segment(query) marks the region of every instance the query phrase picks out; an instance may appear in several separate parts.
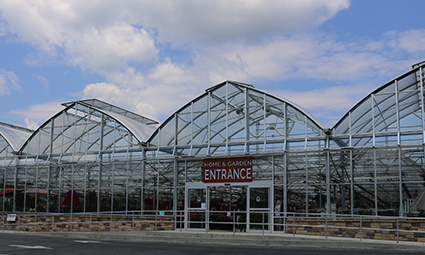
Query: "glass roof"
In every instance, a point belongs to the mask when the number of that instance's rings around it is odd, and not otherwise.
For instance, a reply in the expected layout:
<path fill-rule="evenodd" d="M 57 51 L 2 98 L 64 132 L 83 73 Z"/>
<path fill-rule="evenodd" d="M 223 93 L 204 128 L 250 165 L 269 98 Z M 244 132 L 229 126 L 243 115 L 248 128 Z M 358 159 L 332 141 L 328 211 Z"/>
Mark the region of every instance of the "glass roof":
<path fill-rule="evenodd" d="M 0 151 L 2 151 L 6 146 L 6 144 L 11 147 L 13 151 L 18 151 L 25 142 L 30 136 L 33 132 L 33 130 L 28 129 L 0 122 L 0 135 L 3 139 L 1 140 L 5 141 L 0 143 Z"/>
<path fill-rule="evenodd" d="M 292 138 L 302 138 L 323 135 L 324 126 L 307 112 L 289 101 L 281 99 L 256 89 L 251 85 L 231 81 L 227 81 L 207 89 L 206 92 L 184 106 L 170 117 L 159 127 L 148 141 L 151 146 L 177 146 L 227 143 Z"/>
<path fill-rule="evenodd" d="M 422 88 L 421 76 L 423 80 L 423 74 L 421 74 L 421 67 L 417 66 L 416 68 L 398 77 L 377 89 L 370 94 L 358 103 L 333 127 L 335 135 L 350 134 L 361 134 L 387 132 L 396 132 L 404 130 L 423 130 L 421 102 L 422 98 L 421 94 Z"/>
<path fill-rule="evenodd" d="M 130 130 L 133 135 L 141 142 L 145 142 L 152 134 L 155 130 L 155 126 L 151 125 L 147 125 L 143 123 L 141 123 L 134 119 L 129 118 L 125 116 L 122 116 L 114 112 L 103 110 L 102 112 L 115 119 L 118 121 L 129 130 Z"/>
<path fill-rule="evenodd" d="M 57 155 L 89 153 L 95 154 L 101 151 L 123 151 L 133 148 L 139 148 L 143 145 L 154 130 L 156 121 L 151 120 L 140 115 L 129 112 L 102 102 L 97 100 L 89 100 L 90 104 L 84 99 L 82 102 L 66 103 L 67 107 L 48 120 L 30 137 L 22 149 L 22 153 L 28 155 Z M 102 107 L 94 107 L 95 104 Z"/>
<path fill-rule="evenodd" d="M 148 125 L 155 124 L 159 124 L 159 122 L 155 120 L 148 118 L 138 114 L 110 104 L 97 99 L 85 99 L 87 100 L 82 100 L 64 103 L 62 105 L 66 107 L 67 107 L 76 102 L 83 105 L 87 105 L 93 108 L 96 108 L 100 110 L 103 110 L 117 114 L 114 116 L 123 116 L 129 119 L 131 119 Z"/>

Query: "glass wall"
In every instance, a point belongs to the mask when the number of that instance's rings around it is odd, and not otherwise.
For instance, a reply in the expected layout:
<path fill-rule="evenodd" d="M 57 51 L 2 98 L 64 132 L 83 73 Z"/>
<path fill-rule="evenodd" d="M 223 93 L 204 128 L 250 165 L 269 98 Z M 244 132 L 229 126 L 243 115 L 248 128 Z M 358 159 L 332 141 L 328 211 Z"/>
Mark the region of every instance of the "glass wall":
<path fill-rule="evenodd" d="M 412 209 L 405 206 L 424 189 L 424 144 L 425 140 L 423 74 L 422 66 L 417 67 L 375 90 L 356 105 L 331 129 L 327 128 L 306 111 L 288 101 L 256 89 L 251 85 L 228 81 L 212 87 L 174 113 L 161 125 L 153 120 L 97 100 L 84 100 L 64 104 L 64 109 L 47 121 L 37 131 L 19 130 L 28 135 L 19 146 L 12 146 L 6 130 L 0 128 L 0 211 L 51 212 L 121 212 L 136 211 L 153 214 L 161 211 L 169 213 L 173 210 L 185 210 L 186 183 L 203 183 L 203 158 L 253 157 L 253 181 L 269 181 L 273 186 L 268 192 L 273 195 L 273 203 L 282 200 L 285 212 L 387 215 L 408 215 Z M 9 130 L 18 129 L 8 125 Z"/>

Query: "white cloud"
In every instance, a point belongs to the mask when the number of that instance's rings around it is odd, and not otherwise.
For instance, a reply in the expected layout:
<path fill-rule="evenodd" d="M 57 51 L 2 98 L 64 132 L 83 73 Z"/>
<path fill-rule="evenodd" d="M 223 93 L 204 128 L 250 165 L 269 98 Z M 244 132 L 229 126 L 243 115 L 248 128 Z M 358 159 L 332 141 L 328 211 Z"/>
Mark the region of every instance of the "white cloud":
<path fill-rule="evenodd" d="M 184 104 L 203 92 L 207 88 L 228 79 L 251 83 L 255 85 L 268 80 L 278 81 L 284 86 L 287 80 L 292 78 L 299 79 L 323 80 L 334 81 L 326 88 L 317 91 L 314 82 L 301 87 L 298 91 L 290 93 L 286 91 L 298 104 L 321 117 L 336 120 L 339 116 L 331 114 L 342 114 L 369 92 L 383 84 L 396 75 L 404 71 L 415 61 L 413 57 L 406 55 L 406 59 L 400 59 L 392 55 L 393 48 L 387 47 L 389 38 L 384 37 L 382 41 L 373 41 L 368 39 L 358 42 L 342 42 L 335 37 L 322 34 L 299 34 L 287 37 L 278 37 L 258 45 L 225 44 L 197 49 L 194 53 L 191 65 L 174 63 L 168 58 L 163 62 L 156 65 L 145 74 L 140 70 L 133 68 L 129 68 L 124 72 L 110 73 L 107 77 L 113 85 L 115 90 L 103 89 L 97 84 L 93 90 L 90 84 L 84 91 L 84 97 L 99 97 L 106 101 L 125 106 L 140 113 L 161 119 L 169 115 Z M 365 80 L 369 80 L 368 85 L 353 85 Z M 143 107 L 134 107 L 141 103 Z M 311 100 L 314 98 L 321 98 L 321 100 Z"/>
<path fill-rule="evenodd" d="M 26 110 L 14 110 L 9 112 L 9 116 L 10 115 L 16 118 L 16 117 L 20 117 L 24 119 L 26 124 L 29 129 L 34 129 L 34 126 L 38 126 L 46 121 L 61 110 L 63 109 L 63 105 L 62 107 L 60 102 L 49 102 L 49 103 L 34 105 L 29 106 Z"/>
<path fill-rule="evenodd" d="M 372 92 L 377 86 L 376 84 L 366 83 L 362 83 L 360 84 L 356 84 L 344 86 L 335 86 L 307 91 L 274 90 L 272 93 L 292 102 L 311 113 L 318 119 L 322 120 L 326 126 L 330 128 L 350 109 L 362 99 Z"/>
<path fill-rule="evenodd" d="M 150 60 L 158 54 L 153 40 L 181 44 L 212 43 L 234 41 L 257 42 L 266 37 L 280 35 L 289 32 L 295 32 L 320 25 L 341 10 L 348 8 L 350 0 L 305 0 L 293 1 L 267 0 L 205 1 L 182 0 L 178 1 L 158 0 L 134 1 L 117 1 L 109 0 L 88 2 L 81 0 L 70 1 L 60 0 L 52 2 L 45 0 L 36 1 L 12 0 L 0 1 L 0 16 L 7 24 L 7 31 L 18 36 L 23 41 L 29 43 L 50 54 L 57 52 L 59 56 L 66 56 L 67 60 L 76 65 L 103 73 L 125 66 L 128 61 L 143 61 Z"/>
<path fill-rule="evenodd" d="M 43 88 L 47 89 L 49 88 L 49 84 L 46 78 L 42 76 L 38 75 L 35 75 L 35 77 L 39 80 L 43 87 Z"/>
<path fill-rule="evenodd" d="M 338 12 L 349 7 L 350 0 L 304 0 L 292 1 L 270 0 L 240 0 L 228 1 L 224 0 L 208 1 L 181 1 L 151 0 L 143 3 L 144 8 L 140 7 L 143 17 L 143 24 L 149 27 L 158 28 L 159 40 L 181 43 L 191 43 L 195 42 L 212 43 L 234 41 L 258 41 L 266 37 L 291 33 L 318 26 L 332 17 Z"/>
<path fill-rule="evenodd" d="M 390 42 L 390 45 L 399 50 L 404 50 L 411 53 L 417 52 L 421 52 L 425 51 L 425 30 L 411 30 L 403 32 L 394 31 L 387 33 L 388 36 L 393 37 L 393 41 Z"/>
<path fill-rule="evenodd" d="M 7 34 L 7 26 L 6 22 L 5 22 L 2 20 L 0 20 L 0 36 L 3 36 Z"/>
<path fill-rule="evenodd" d="M 87 98 L 91 98 L 93 94 L 96 98 L 103 100 L 107 99 L 110 100 L 115 101 L 120 98 L 123 98 L 123 92 L 120 88 L 113 84 L 107 83 L 97 83 L 93 84 L 90 84 L 86 86 L 83 92 L 84 96 Z"/>
<path fill-rule="evenodd" d="M 276 94 L 296 103 L 306 109 L 314 109 L 318 110 L 323 109 L 332 109 L 338 111 L 347 111 L 363 98 L 376 89 L 376 84 L 353 84 L 355 85 L 341 86 L 332 86 L 332 87 L 316 89 L 308 91 L 289 91 L 287 90 L 275 91 Z"/>
<path fill-rule="evenodd" d="M 89 84 L 80 93 L 85 98 L 97 98 L 137 112 L 148 117 L 162 119 L 213 85 L 228 79 L 255 84 L 271 81 L 283 85 L 288 78 L 332 81 L 328 88 L 317 90 L 314 84 L 299 89 L 310 92 L 284 92 L 306 109 L 319 109 L 323 112 L 346 109 L 353 104 L 352 99 L 357 97 L 348 93 L 357 83 L 366 79 L 378 82 L 371 89 L 387 81 L 376 79 L 396 75 L 424 56 L 423 49 L 425 34 L 424 30 L 413 30 L 405 32 L 394 31 L 383 35 L 382 39 L 376 41 L 366 38 L 348 42 L 341 41 L 337 36 L 310 32 L 312 28 L 319 26 L 339 12 L 349 7 L 350 0 L 308 0 L 292 1 L 270 0 L 201 1 L 185 0 L 105 1 L 61 0 L 52 2 L 45 0 L 30 2 L 22 0 L 5 0 L 0 2 L 0 34 L 9 33 L 40 49 L 27 61 L 39 64 L 43 58 L 60 58 L 66 63 L 103 75 L 104 82 Z M 6 88 L 0 72 L 0 94 L 14 87 L 9 79 Z M 310 100 L 322 94 L 323 101 Z M 365 96 L 365 90 L 360 90 L 358 97 Z M 51 106 L 47 104 L 42 106 L 48 110 Z M 33 107 L 26 110 L 44 110 Z"/>
<path fill-rule="evenodd" d="M 184 85 L 182 86 L 162 84 L 145 88 L 120 88 L 113 84 L 101 83 L 87 85 L 83 92 L 84 98 L 97 98 L 119 106 L 138 113 L 142 115 L 156 120 L 158 116 L 162 119 L 172 114 L 176 110 L 195 97 L 198 94 L 192 92 L 193 90 L 189 87 Z"/>
<path fill-rule="evenodd" d="M 156 66 L 149 75 L 149 78 L 154 81 L 158 81 L 163 82 L 167 84 L 178 84 L 185 83 L 194 79 L 187 68 L 179 66 L 178 64 L 174 63 L 173 63 L 168 59 L 166 59 L 166 61 Z"/>
<path fill-rule="evenodd" d="M 382 45 L 386 45 L 386 41 L 378 42 L 368 40 L 363 43 L 364 47 L 358 44 L 344 43 L 336 38 L 321 34 L 298 34 L 288 37 L 279 37 L 259 45 L 223 45 L 207 48 L 198 54 L 195 64 L 204 68 L 219 71 L 220 67 L 225 67 L 222 74 L 233 75 L 225 78 L 230 79 L 239 78 L 253 80 L 282 80 L 292 78 L 305 78 L 340 81 L 359 80 L 369 77 L 374 77 L 378 74 L 385 76 L 396 74 L 406 70 L 410 63 L 415 62 L 412 56 L 403 56 L 411 59 L 399 59 L 390 55 L 393 49 L 389 48 L 382 49 Z"/>
<path fill-rule="evenodd" d="M 11 89 L 16 90 L 22 89 L 21 88 L 19 84 L 19 80 L 15 73 L 11 71 L 7 71 L 4 69 L 0 69 L 0 96 L 9 95 Z"/>
<path fill-rule="evenodd" d="M 208 59 L 204 56 L 208 53 L 203 45 L 215 45 L 227 42 L 258 43 L 268 37 L 301 31 L 320 25 L 341 10 L 348 8 L 350 0 L 302 0 L 293 2 L 276 0 L 238 0 L 231 2 L 223 0 L 207 1 L 182 0 L 176 1 L 157 0 L 135 1 L 85 1 L 81 0 L 69 1 L 61 0 L 52 2 L 45 0 L 30 2 L 22 0 L 5 0 L 0 3 L 0 17 L 7 25 L 5 31 L 42 50 L 28 58 L 27 63 L 39 64 L 50 59 L 61 58 L 67 63 L 104 75 L 106 83 L 89 84 L 82 93 L 86 97 L 95 97 L 124 106 L 130 106 L 149 111 L 147 114 L 164 116 L 199 94 L 207 87 L 226 79 L 245 80 L 249 78 L 250 69 L 245 70 L 239 66 L 235 66 L 233 61 L 220 59 L 218 55 Z M 164 45 L 171 45 L 170 50 L 181 50 L 187 52 L 198 52 L 199 56 L 188 53 L 188 57 L 178 62 L 174 62 L 158 48 Z"/>
<path fill-rule="evenodd" d="M 24 119 L 25 127 L 29 129 L 34 130 L 38 129 L 39 125 L 35 121 L 27 119 L 27 118 Z"/>
<path fill-rule="evenodd" d="M 122 4 L 114 4 L 115 1 L 107 1 L 86 3 L 82 1 L 52 1 L 43 0 L 31 2 L 21 0 L 11 1 L 5 0 L 0 3 L 0 16 L 7 24 L 7 31 L 18 36 L 23 41 L 29 43 L 46 53 L 40 56 L 34 55 L 27 63 L 39 63 L 40 61 L 33 58 L 37 57 L 44 61 L 46 55 L 51 58 L 64 57 L 66 62 L 101 73 L 119 69 L 129 61 L 142 61 L 151 60 L 157 53 L 152 36 L 143 29 L 135 28 L 125 14 L 130 10 L 125 8 L 120 8 Z M 130 11 L 137 12 L 137 10 Z"/>
<path fill-rule="evenodd" d="M 154 59 L 158 52 L 150 35 L 142 29 L 137 29 L 129 25 L 121 25 L 119 26 L 112 26 L 102 30 L 92 29 L 81 34 L 79 39 L 72 41 L 70 40 L 65 43 L 67 49 L 68 61 L 75 65 L 85 68 L 88 68 L 96 71 L 102 73 L 118 70 L 129 61 L 141 62 Z"/>

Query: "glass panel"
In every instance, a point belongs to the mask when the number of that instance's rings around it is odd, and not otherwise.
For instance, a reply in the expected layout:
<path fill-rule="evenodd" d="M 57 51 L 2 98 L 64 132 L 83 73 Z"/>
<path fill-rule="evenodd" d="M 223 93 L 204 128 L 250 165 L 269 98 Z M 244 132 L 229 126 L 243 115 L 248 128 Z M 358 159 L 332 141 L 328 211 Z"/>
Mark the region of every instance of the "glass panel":
<path fill-rule="evenodd" d="M 235 227 L 235 231 L 241 232 L 245 232 L 246 230 L 246 221 L 247 213 L 246 215 L 247 207 L 247 187 L 245 186 L 232 186 L 231 189 L 232 193 L 231 200 L 231 206 L 232 210 L 236 213 L 232 216 L 237 218 L 233 219 L 236 223 Z"/>
<path fill-rule="evenodd" d="M 263 157 L 261 158 L 255 158 L 254 160 L 253 175 L 256 181 L 263 180 L 272 180 L 272 170 L 273 172 L 272 163 L 272 157 Z"/>
<path fill-rule="evenodd" d="M 250 210 L 249 217 L 250 227 L 249 225 L 250 230 L 269 230 L 269 222 L 271 217 L 271 213 L 269 200 L 270 198 L 270 188 L 250 188 Z M 251 209 L 266 209 L 262 211 L 258 210 L 254 211 Z"/>
<path fill-rule="evenodd" d="M 397 87 L 399 91 L 408 90 L 406 89 L 412 90 L 410 89 L 415 89 L 417 88 L 416 81 L 416 73 L 411 73 L 411 74 L 407 76 L 402 78 L 403 79 L 398 80 Z"/>
<path fill-rule="evenodd" d="M 189 189 L 189 208 L 200 208 L 205 209 L 206 199 L 206 190 L 204 189 Z"/>
<path fill-rule="evenodd" d="M 169 211 L 173 209 L 173 194 L 168 190 L 164 190 L 159 192 L 159 210 L 163 210 L 167 212 L 164 213 L 168 214 L 170 213 Z"/>
<path fill-rule="evenodd" d="M 202 182 L 203 174 L 202 176 L 203 168 L 203 162 L 201 161 L 187 161 L 186 172 L 186 180 L 188 183 L 191 182 Z"/>
<path fill-rule="evenodd" d="M 230 186 L 217 186 L 215 187 L 210 187 L 210 210 L 213 211 L 219 211 L 217 212 L 224 211 L 228 211 L 229 209 L 229 190 Z"/>
<path fill-rule="evenodd" d="M 188 192 L 188 205 L 189 209 L 193 209 L 188 212 L 187 222 L 188 220 L 188 227 L 191 228 L 197 228 L 197 229 L 206 227 L 206 211 L 205 213 L 206 205 L 206 189 L 202 188 L 203 189 L 189 189 Z"/>
<path fill-rule="evenodd" d="M 245 232 L 246 230 L 246 216 L 247 194 L 247 186 L 213 186 L 215 187 L 210 187 L 209 200 L 210 211 L 209 216 L 209 225 L 210 229 L 223 230 L 233 230 L 233 222 L 236 222 L 235 229 L 236 231 Z"/>
<path fill-rule="evenodd" d="M 189 228 L 193 228 L 202 229 L 206 227 L 205 221 L 205 217 L 206 213 L 203 211 L 193 211 L 189 212 L 189 219 L 188 217 Z"/>
<path fill-rule="evenodd" d="M 250 188 L 250 208 L 253 209 L 253 208 L 258 209 L 269 209 L 269 188 Z"/>
<path fill-rule="evenodd" d="M 363 101 L 361 105 L 357 106 L 351 113 L 351 118 L 352 128 L 351 133 L 355 134 L 356 133 L 364 133 L 366 129 L 367 130 L 370 130 L 371 122 L 372 118 L 371 103 L 371 98 L 369 97 Z M 349 130 L 345 131 L 349 133 Z"/>
<path fill-rule="evenodd" d="M 400 122 L 400 130 L 409 130 L 422 129 L 421 113 L 420 102 L 420 91 L 413 91 L 415 92 L 403 93 L 399 93 L 399 100 Z"/>
<path fill-rule="evenodd" d="M 190 112 L 188 113 L 184 113 L 186 114 L 181 113 L 177 115 L 177 137 L 178 141 L 177 144 L 180 145 L 186 145 L 191 143 L 191 134 L 192 127 L 191 118 L 191 114 Z"/>
<path fill-rule="evenodd" d="M 304 115 L 300 112 L 294 108 L 293 108 L 289 106 L 287 108 L 287 122 L 288 120 L 287 127 L 288 137 L 305 137 L 306 129 L 306 119 Z"/>
<path fill-rule="evenodd" d="M 210 187 L 210 213 L 209 217 L 210 225 L 210 229 L 229 230 L 233 230 L 232 223 L 233 222 L 232 213 L 230 212 L 231 208 L 230 197 L 231 197 L 230 190 L 231 186 L 216 186 L 214 187 Z"/>
<path fill-rule="evenodd" d="M 175 118 L 171 118 L 167 123 L 167 125 L 165 125 L 159 130 L 160 138 L 159 146 L 165 146 L 174 145 L 175 129 Z M 154 143 L 154 144 L 158 142 L 155 139 L 151 141 Z"/>
<path fill-rule="evenodd" d="M 285 169 L 283 156 L 277 156 L 275 157 L 274 158 L 274 183 L 277 184 L 283 184 L 284 182 L 284 171 Z"/>
<path fill-rule="evenodd" d="M 269 220 L 269 216 L 270 212 L 260 212 L 252 213 L 251 211 L 250 216 L 250 230 L 269 230 L 269 224 L 268 226 Z"/>
<path fill-rule="evenodd" d="M 375 120 L 374 126 L 375 132 L 393 131 L 397 129 L 397 125 L 396 123 L 397 117 L 396 100 L 395 93 L 390 94 L 378 95 L 374 95 L 374 122 Z M 366 130 L 362 131 L 362 133 L 369 132 L 374 128 L 370 125 Z"/>
<path fill-rule="evenodd" d="M 126 198 L 126 191 L 127 190 L 123 189 L 114 188 L 113 193 L 113 207 L 112 205 L 113 211 L 117 212 L 118 211 L 122 213 L 126 213 L 127 204 L 128 202 Z"/>

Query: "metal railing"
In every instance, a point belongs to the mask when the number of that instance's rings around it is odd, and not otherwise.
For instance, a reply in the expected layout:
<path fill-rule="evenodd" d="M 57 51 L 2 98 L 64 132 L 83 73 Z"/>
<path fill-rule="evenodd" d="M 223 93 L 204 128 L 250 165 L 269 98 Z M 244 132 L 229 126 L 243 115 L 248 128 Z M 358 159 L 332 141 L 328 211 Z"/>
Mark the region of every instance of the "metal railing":
<path fill-rule="evenodd" d="M 74 213 L 70 214 L 62 213 L 16 213 L 14 221 L 10 220 L 11 215 L 0 215 L 1 230 L 30 231 L 127 231 L 139 231 L 143 225 L 146 230 L 157 231 L 166 224 L 173 230 L 185 231 L 190 230 L 197 230 L 207 233 L 215 229 L 231 231 L 234 233 L 248 231 L 260 233 L 282 233 L 295 235 L 300 234 L 304 235 L 309 234 L 320 235 L 325 237 L 336 235 L 332 232 L 339 231 L 339 236 L 358 238 L 362 240 L 370 237 L 372 233 L 392 233 L 398 244 L 402 235 L 418 235 L 425 239 L 425 218 L 401 217 L 390 217 L 359 215 L 325 214 L 285 213 L 266 211 L 224 211 L 190 210 L 177 211 L 173 210 L 166 211 L 162 210 L 158 211 L 132 211 L 116 213 Z M 401 226 L 411 224 L 413 221 L 416 229 L 412 229 L 412 226 Z M 276 222 L 276 218 L 282 218 L 281 224 Z M 274 228 L 282 229 L 278 231 Z"/>

